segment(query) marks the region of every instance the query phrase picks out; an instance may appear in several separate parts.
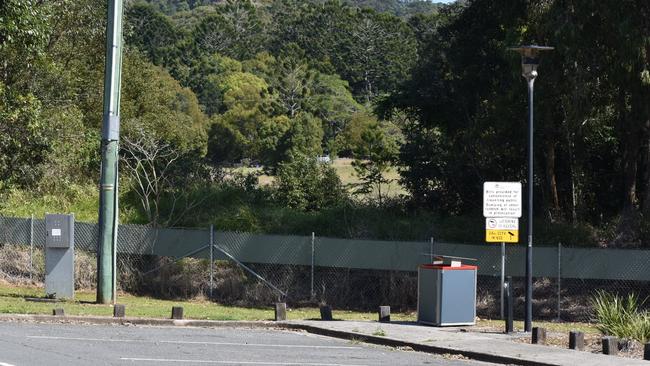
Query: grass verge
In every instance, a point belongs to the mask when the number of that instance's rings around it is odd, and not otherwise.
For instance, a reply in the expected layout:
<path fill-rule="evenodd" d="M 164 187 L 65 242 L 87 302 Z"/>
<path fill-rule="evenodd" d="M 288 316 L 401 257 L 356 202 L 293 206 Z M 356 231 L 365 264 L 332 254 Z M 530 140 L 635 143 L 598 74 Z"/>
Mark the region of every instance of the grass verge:
<path fill-rule="evenodd" d="M 169 318 L 171 314 L 171 306 L 184 306 L 184 316 L 189 319 L 206 320 L 273 320 L 274 312 L 270 306 L 265 308 L 251 308 L 231 306 L 226 306 L 213 302 L 201 299 L 180 301 L 166 300 L 120 293 L 118 297 L 118 303 L 126 305 L 126 314 L 130 317 L 155 318 Z M 18 287 L 0 283 L 0 313 L 23 314 L 51 314 L 53 308 L 64 308 L 66 315 L 73 315 L 112 316 L 112 305 L 94 304 L 96 296 L 95 291 L 77 291 L 75 300 L 52 303 L 27 301 L 26 298 L 42 298 L 44 294 L 44 289 L 39 287 Z M 535 321 L 534 326 L 545 327 L 549 332 L 566 333 L 573 330 L 581 331 L 587 334 L 600 334 L 595 324 L 585 323 L 564 323 L 541 321 Z M 377 319 L 377 313 L 345 310 L 333 310 L 333 319 L 368 321 Z M 320 319 L 320 312 L 318 308 L 310 307 L 287 309 L 287 320 L 296 320 Z M 503 320 L 478 319 L 475 329 L 499 332 L 504 328 Z M 416 321 L 416 313 L 409 313 L 391 313 L 391 319 L 395 321 Z M 515 329 L 523 329 L 523 321 L 515 321 Z"/>
<path fill-rule="evenodd" d="M 118 297 L 118 303 L 126 305 L 126 314 L 130 317 L 159 318 L 169 318 L 171 314 L 171 306 L 184 306 L 184 316 L 189 319 L 210 320 L 274 320 L 274 311 L 271 307 L 265 308 L 248 308 L 232 306 L 224 306 L 217 303 L 205 300 L 178 301 L 157 299 L 120 293 Z M 91 291 L 76 291 L 75 301 L 64 301 L 55 303 L 27 301 L 26 298 L 43 298 L 44 290 L 38 287 L 18 287 L 2 284 L 0 288 L 0 313 L 27 314 L 51 314 L 53 308 L 64 308 L 66 315 L 77 315 L 112 316 L 112 305 L 94 304 L 96 293 Z M 287 312 L 287 319 L 292 320 L 319 319 L 321 314 L 318 308 L 290 308 Z M 377 313 L 358 312 L 345 310 L 333 310 L 334 319 L 351 320 L 377 320 Z M 414 314 L 390 314 L 396 320 L 414 320 Z"/>

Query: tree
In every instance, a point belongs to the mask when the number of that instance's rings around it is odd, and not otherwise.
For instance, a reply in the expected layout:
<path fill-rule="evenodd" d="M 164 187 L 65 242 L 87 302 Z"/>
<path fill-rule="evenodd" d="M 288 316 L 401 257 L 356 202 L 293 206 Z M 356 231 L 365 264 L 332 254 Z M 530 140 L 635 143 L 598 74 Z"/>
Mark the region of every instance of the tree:
<path fill-rule="evenodd" d="M 389 14 L 381 14 L 368 9 L 359 10 L 348 7 L 343 2 L 327 1 L 319 6 L 300 4 L 289 0 L 274 2 L 269 11 L 272 18 L 271 22 L 277 26 L 272 33 L 273 50 L 278 53 L 288 45 L 294 43 L 305 52 L 306 58 L 321 72 L 329 74 L 337 73 L 345 80 L 349 82 L 355 96 L 358 100 L 369 102 L 379 95 L 387 93 L 396 88 L 398 82 L 407 77 L 416 57 L 415 39 L 410 29 L 404 21 Z"/>
<path fill-rule="evenodd" d="M 307 63 L 301 59 L 298 47 L 292 47 L 284 55 L 279 57 L 274 66 L 274 72 L 271 76 L 271 85 L 278 107 L 280 113 L 286 114 L 292 119 L 297 113 L 304 110 L 312 95 L 312 89 L 314 76 L 314 72 L 308 68 Z"/>
<path fill-rule="evenodd" d="M 170 143 L 163 140 L 156 136 L 155 132 L 139 129 L 134 137 L 125 136 L 122 140 L 122 156 L 121 161 L 130 177 L 131 189 L 137 196 L 149 224 L 155 227 L 166 227 L 173 226 L 182 219 L 188 213 L 199 205 L 206 197 L 194 200 L 191 196 L 191 187 L 196 187 L 198 182 L 203 180 L 197 169 L 197 165 L 192 163 L 196 161 L 193 157 L 183 156 L 180 151 Z"/>
<path fill-rule="evenodd" d="M 36 183 L 40 177 L 42 165 L 49 151 L 45 130 L 41 119 L 42 103 L 32 90 L 32 78 L 34 71 L 42 61 L 51 29 L 50 23 L 46 21 L 49 13 L 47 6 L 37 1 L 24 1 L 8 0 L 0 3 L 0 178 L 0 189 L 10 185 L 24 186 Z"/>
<path fill-rule="evenodd" d="M 505 180 L 523 176 L 525 141 L 519 118 L 525 115 L 525 94 L 515 88 L 521 81 L 513 55 L 508 58 L 507 49 L 527 14 L 525 4 L 513 3 L 503 7 L 488 1 L 475 1 L 457 13 L 445 14 L 415 23 L 423 33 L 415 37 L 421 42 L 419 59 L 411 77 L 402 84 L 401 90 L 385 100 L 390 105 L 382 110 L 389 111 L 396 106 L 408 115 L 404 128 L 406 140 L 400 152 L 402 182 L 412 194 L 413 199 L 420 205 L 452 214 L 463 214 L 480 209 L 481 182 L 488 180 Z"/>
<path fill-rule="evenodd" d="M 208 15 L 197 24 L 191 35 L 192 43 L 196 57 L 205 56 L 217 53 L 240 60 L 244 60 L 251 57 L 260 51 L 264 40 L 263 29 L 255 8 L 249 0 L 227 0 L 225 4 L 217 9 L 217 13 Z"/>
<path fill-rule="evenodd" d="M 128 7 L 125 16 L 125 39 L 127 44 L 137 48 L 145 54 L 151 62 L 157 65 L 172 66 L 178 56 L 178 43 L 182 36 L 173 23 L 168 17 L 158 12 L 150 5 L 142 3 L 137 3 Z"/>
<path fill-rule="evenodd" d="M 361 111 L 353 114 L 347 122 L 343 130 L 336 138 L 335 144 L 337 152 L 342 156 L 350 157 L 354 155 L 354 151 L 360 151 L 364 143 L 362 139 L 363 133 L 368 130 L 370 126 L 378 124 L 377 118 L 365 112 Z"/>
<path fill-rule="evenodd" d="M 42 174 L 41 168 L 49 151 L 49 147 L 45 132 L 45 128 L 41 120 L 41 106 L 38 100 L 31 94 L 23 95 L 9 89 L 0 82 L 0 189 L 11 185 L 26 186 L 36 183 Z"/>
<path fill-rule="evenodd" d="M 242 65 L 236 60 L 216 54 L 209 56 L 205 56 L 193 61 L 189 69 L 188 75 L 184 79 L 184 84 L 193 90 L 208 116 L 212 116 L 216 114 L 225 112 L 227 107 L 224 103 L 223 97 L 225 79 L 232 73 L 242 71 Z"/>
<path fill-rule="evenodd" d="M 416 57 L 415 40 L 410 28 L 400 19 L 386 14 L 382 14 L 367 10 L 357 12 L 350 34 L 352 44 L 346 61 L 347 67 L 342 72 L 350 81 L 357 94 L 362 96 L 363 100 L 368 103 L 381 93 L 386 93 L 396 88 L 398 83 L 406 79 Z"/>
<path fill-rule="evenodd" d="M 126 52 L 124 61 L 123 74 L 122 99 L 121 104 L 122 136 L 132 136 L 142 129 L 153 132 L 162 140 L 170 143 L 183 154 L 192 151 L 199 157 L 205 156 L 207 148 L 207 136 L 208 120 L 201 110 L 196 96 L 189 89 L 184 88 L 165 71 L 160 67 L 152 65 L 137 54 Z"/>
<path fill-rule="evenodd" d="M 46 20 L 48 15 L 47 6 L 36 0 L 5 0 L 0 5 L 0 44 L 0 80 L 7 88 L 20 81 L 31 71 L 35 64 L 43 55 L 45 49 L 47 38 L 51 30 L 50 25 Z"/>
<path fill-rule="evenodd" d="M 365 109 L 355 101 L 350 91 L 348 83 L 340 78 L 338 75 L 332 75 L 319 73 L 315 76 L 313 87 L 313 96 L 309 102 L 307 109 L 317 117 L 321 119 L 323 123 L 323 144 L 329 154 L 336 155 L 338 152 L 338 147 L 336 143 L 337 138 L 346 128 L 348 124 L 355 114 L 360 112 Z"/>
<path fill-rule="evenodd" d="M 282 162 L 291 160 L 293 156 L 302 155 L 313 158 L 315 160 L 318 155 L 322 154 L 322 147 L 321 145 L 323 136 L 322 123 L 319 119 L 308 113 L 300 113 L 291 119 L 286 133 L 279 138 L 275 152 L 271 154 L 271 158 L 269 162 L 270 167 L 274 168 Z"/>
<path fill-rule="evenodd" d="M 213 117 L 214 126 L 210 139 L 210 154 L 215 164 L 227 164 L 243 158 L 250 159 L 259 159 L 259 151 L 264 150 L 269 137 L 260 135 L 274 129 L 270 125 L 283 122 L 270 116 L 270 109 L 271 101 L 267 83 L 262 78 L 247 72 L 238 71 L 227 74 L 220 78 L 219 88 L 223 98 L 223 103 L 225 111 L 221 114 Z M 229 143 L 237 143 L 238 147 L 230 146 Z"/>
<path fill-rule="evenodd" d="M 381 129 L 378 123 L 373 123 L 361 133 L 361 138 L 362 142 L 355 150 L 355 159 L 352 164 L 357 175 L 361 182 L 353 185 L 354 189 L 353 193 L 367 195 L 374 192 L 377 196 L 377 202 L 380 207 L 383 203 L 382 187 L 391 182 L 385 175 L 396 158 L 399 149 L 397 143 Z"/>
<path fill-rule="evenodd" d="M 338 205 L 344 201 L 345 191 L 334 169 L 328 165 L 320 165 L 313 156 L 297 153 L 291 155 L 289 160 L 280 163 L 274 184 L 276 200 L 285 206 L 303 210 L 317 210 Z"/>

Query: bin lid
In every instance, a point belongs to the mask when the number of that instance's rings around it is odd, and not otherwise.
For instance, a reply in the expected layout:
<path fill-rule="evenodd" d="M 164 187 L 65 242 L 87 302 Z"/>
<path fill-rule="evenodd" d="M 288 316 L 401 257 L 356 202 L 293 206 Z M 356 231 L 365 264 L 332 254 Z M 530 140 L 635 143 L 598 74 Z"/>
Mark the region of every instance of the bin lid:
<path fill-rule="evenodd" d="M 452 270 L 477 270 L 479 266 L 472 265 L 468 265 L 462 264 L 459 266 L 446 265 L 442 264 L 443 265 L 437 264 L 422 264 L 419 268 L 430 269 Z"/>

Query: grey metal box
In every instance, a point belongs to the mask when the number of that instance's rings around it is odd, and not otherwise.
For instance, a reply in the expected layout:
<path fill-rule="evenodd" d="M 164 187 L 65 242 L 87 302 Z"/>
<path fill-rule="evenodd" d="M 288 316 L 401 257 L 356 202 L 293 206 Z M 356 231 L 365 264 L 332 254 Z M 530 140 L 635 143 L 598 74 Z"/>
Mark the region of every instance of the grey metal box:
<path fill-rule="evenodd" d="M 74 298 L 74 215 L 48 214 L 45 217 L 46 238 L 45 253 L 45 294 L 57 298 Z"/>
<path fill-rule="evenodd" d="M 69 248 L 74 247 L 74 215 L 52 214 L 47 214 L 45 219 L 46 235 L 45 244 L 46 248 Z"/>
<path fill-rule="evenodd" d="M 458 267 L 431 265 L 421 265 L 418 269 L 418 305 L 417 310 L 419 323 L 439 326 L 474 325 L 476 313 L 476 279 L 477 267 L 465 265 Z"/>

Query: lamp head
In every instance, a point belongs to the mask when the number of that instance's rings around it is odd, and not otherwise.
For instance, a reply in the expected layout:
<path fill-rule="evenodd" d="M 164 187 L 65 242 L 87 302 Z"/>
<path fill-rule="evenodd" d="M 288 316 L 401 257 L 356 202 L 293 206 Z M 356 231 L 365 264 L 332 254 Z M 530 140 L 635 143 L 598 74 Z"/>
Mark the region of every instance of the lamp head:
<path fill-rule="evenodd" d="M 539 64 L 539 58 L 540 52 L 544 51 L 553 50 L 554 47 L 543 46 L 533 45 L 521 45 L 523 46 L 509 48 L 509 50 L 517 51 L 521 54 L 522 72 L 522 76 L 528 80 L 534 79 L 537 75 L 537 68 Z"/>

